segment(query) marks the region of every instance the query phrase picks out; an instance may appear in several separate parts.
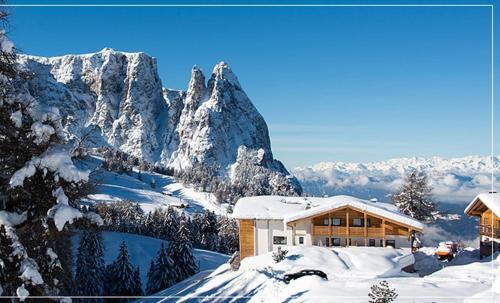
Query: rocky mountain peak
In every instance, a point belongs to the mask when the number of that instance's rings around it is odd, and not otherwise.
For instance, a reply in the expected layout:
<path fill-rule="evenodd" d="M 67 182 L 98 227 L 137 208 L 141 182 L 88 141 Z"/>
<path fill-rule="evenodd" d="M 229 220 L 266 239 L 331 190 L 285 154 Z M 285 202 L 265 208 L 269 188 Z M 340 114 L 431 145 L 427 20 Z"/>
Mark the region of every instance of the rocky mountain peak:
<path fill-rule="evenodd" d="M 204 76 L 203 72 L 199 67 L 195 65 L 192 69 L 190 82 L 189 83 L 187 92 L 186 97 L 186 103 L 191 107 L 196 107 L 201 99 L 205 96 L 206 92 L 205 76 Z"/>
<path fill-rule="evenodd" d="M 259 174 L 268 177 L 260 182 L 269 188 L 291 188 L 292 193 L 301 193 L 301 187 L 280 162 L 273 158 L 267 126 L 263 118 L 245 93 L 232 69 L 224 61 L 216 65 L 207 84 L 202 70 L 195 65 L 192 69 L 191 78 L 186 92 L 164 88 L 158 74 L 156 60 L 144 53 L 126 53 L 106 48 L 97 53 L 48 58 L 28 56 L 19 56 L 19 63 L 37 76 L 19 85 L 19 89 L 32 95 L 43 104 L 58 107 L 65 117 L 64 125 L 72 133 L 80 137 L 92 132 L 90 146 L 111 146 L 148 161 L 182 171 L 203 165 L 217 168 L 220 176 L 232 179 L 252 178 L 252 174 Z M 276 191 L 264 190 L 269 193 Z"/>

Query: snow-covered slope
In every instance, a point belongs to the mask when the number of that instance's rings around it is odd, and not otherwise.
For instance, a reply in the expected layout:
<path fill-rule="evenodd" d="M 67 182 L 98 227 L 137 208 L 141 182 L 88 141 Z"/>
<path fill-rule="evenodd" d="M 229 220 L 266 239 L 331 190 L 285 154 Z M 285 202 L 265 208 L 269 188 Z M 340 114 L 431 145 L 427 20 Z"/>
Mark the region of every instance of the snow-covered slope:
<path fill-rule="evenodd" d="M 321 163 L 312 166 L 295 168 L 293 172 L 300 181 L 306 193 L 317 195 L 323 195 L 348 194 L 363 198 L 377 198 L 385 200 L 387 195 L 397 189 L 402 183 L 406 174 L 413 169 L 417 169 L 427 175 L 433 188 L 432 192 L 438 202 L 469 203 L 478 193 L 491 191 L 492 178 L 491 180 L 492 169 L 495 173 L 495 184 L 499 184 L 500 178 L 499 170 L 500 157 L 481 156 L 466 156 L 468 157 L 446 159 L 438 157 L 428 158 L 404 158 L 372 163 L 345 163 L 341 162 Z"/>
<path fill-rule="evenodd" d="M 194 67 L 187 92 L 163 88 L 157 70 L 156 59 L 142 53 L 124 53 L 107 48 L 97 53 L 47 58 L 23 55 L 19 56 L 18 62 L 34 77 L 17 85 L 19 89 L 29 93 L 42 103 L 58 107 L 64 116 L 63 123 L 70 132 L 80 137 L 90 134 L 87 144 L 97 146 L 109 145 L 153 163 L 157 163 L 177 169 L 188 169 L 197 164 L 220 167 L 220 173 L 224 176 L 234 171 L 230 166 L 249 158 L 253 164 L 263 167 L 274 183 L 267 185 L 272 188 L 290 187 L 294 193 L 301 193 L 300 184 L 292 177 L 281 163 L 273 158 L 267 126 L 264 120 L 245 93 L 230 67 L 224 61 L 216 65 L 207 83 L 201 69 Z M 256 173 L 248 168 L 246 174 Z M 240 170 L 248 166 L 240 165 Z M 252 155 L 245 158 L 243 154 Z"/>
<path fill-rule="evenodd" d="M 454 264 L 425 277 L 401 272 L 400 260 L 410 252 L 388 248 L 371 248 L 359 247 L 330 249 L 319 247 L 290 247 L 287 258 L 278 264 L 274 263 L 270 254 L 243 259 L 240 271 L 232 272 L 227 264 L 222 265 L 206 278 L 193 277 L 157 294 L 158 298 L 144 299 L 139 302 L 320 302 L 367 302 L 370 286 L 386 280 L 391 288 L 395 288 L 398 295 L 396 302 L 497 302 L 500 298 L 500 291 L 495 280 L 495 275 L 500 275 L 500 263 L 498 258 L 494 261 L 470 259 L 465 262 Z M 282 281 L 284 273 L 295 272 L 302 269 L 320 269 L 328 275 L 328 282 L 316 276 L 308 276 L 292 281 L 288 284 Z"/>
<path fill-rule="evenodd" d="M 86 202 L 91 203 L 110 203 L 118 201 L 127 201 L 139 204 L 143 211 L 149 212 L 159 207 L 166 207 L 170 205 L 177 206 L 181 204 L 188 205 L 185 209 L 188 213 L 201 213 L 206 209 L 221 215 L 227 214 L 226 205 L 218 203 L 215 197 L 212 193 L 202 192 L 197 191 L 183 184 L 178 182 L 172 177 L 152 172 L 148 172 L 142 171 L 139 179 L 138 170 L 134 170 L 130 175 L 113 172 L 98 168 L 102 161 L 101 159 L 94 157 L 86 157 L 85 160 L 81 160 L 77 162 L 78 166 L 87 170 L 93 171 L 90 177 L 92 182 L 97 184 L 94 192 L 86 198 Z M 153 189 L 150 184 L 153 178 L 157 184 Z"/>
<path fill-rule="evenodd" d="M 141 279 L 144 289 L 147 281 L 147 274 L 150 265 L 151 259 L 155 257 L 159 249 L 162 242 L 167 246 L 169 242 L 158 239 L 144 236 L 115 232 L 103 232 L 104 246 L 105 251 L 104 260 L 106 264 L 112 263 L 118 254 L 121 242 L 124 240 L 128 248 L 132 264 L 140 267 Z M 220 253 L 198 249 L 194 249 L 193 255 L 198 262 L 200 272 L 207 273 L 212 271 L 228 260 L 229 256 Z M 72 239 L 73 245 L 73 253 L 75 257 L 79 245 L 80 235 L 76 234 Z"/>

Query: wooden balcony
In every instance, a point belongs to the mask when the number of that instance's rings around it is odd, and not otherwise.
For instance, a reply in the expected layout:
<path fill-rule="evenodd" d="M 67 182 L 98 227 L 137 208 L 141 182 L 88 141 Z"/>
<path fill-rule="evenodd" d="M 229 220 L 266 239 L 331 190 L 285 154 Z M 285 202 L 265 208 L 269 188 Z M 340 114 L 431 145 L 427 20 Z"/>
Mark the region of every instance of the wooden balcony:
<path fill-rule="evenodd" d="M 347 226 L 330 226 L 313 225 L 313 236 L 328 236 L 330 235 L 335 236 L 340 236 L 345 237 L 347 234 Z M 367 227 L 367 237 L 376 238 L 383 238 L 383 229 L 380 227 Z M 349 227 L 349 236 L 352 237 L 361 237 L 361 238 L 365 236 L 365 227 Z M 331 231 L 328 229 L 331 228 Z"/>
<path fill-rule="evenodd" d="M 479 231 L 480 235 L 496 238 L 500 238 L 500 229 L 496 228 L 494 228 L 490 225 L 479 225 Z"/>

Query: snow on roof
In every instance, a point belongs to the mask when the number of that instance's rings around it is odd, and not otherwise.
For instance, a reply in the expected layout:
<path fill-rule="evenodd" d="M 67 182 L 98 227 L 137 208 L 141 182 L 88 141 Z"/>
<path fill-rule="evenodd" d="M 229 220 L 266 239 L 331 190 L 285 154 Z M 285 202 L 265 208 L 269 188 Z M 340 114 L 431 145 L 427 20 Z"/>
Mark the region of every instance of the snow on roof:
<path fill-rule="evenodd" d="M 324 198 L 316 197 L 294 197 L 272 196 L 263 196 L 247 197 L 239 199 L 234 208 L 233 214 L 234 218 L 241 219 L 268 219 L 282 220 L 286 223 L 297 220 L 321 214 L 326 211 L 337 209 L 345 206 L 349 206 L 378 215 L 382 217 L 414 227 L 418 229 L 423 229 L 423 224 L 417 220 L 405 215 L 401 214 L 395 206 L 391 204 L 378 202 L 373 202 L 345 195 Z"/>
<path fill-rule="evenodd" d="M 493 193 L 483 193 L 476 196 L 468 205 L 465 209 L 464 212 L 465 214 L 469 214 L 468 213 L 476 203 L 479 200 L 487 207 L 495 213 L 495 215 L 500 216 L 500 194 L 495 192 Z"/>

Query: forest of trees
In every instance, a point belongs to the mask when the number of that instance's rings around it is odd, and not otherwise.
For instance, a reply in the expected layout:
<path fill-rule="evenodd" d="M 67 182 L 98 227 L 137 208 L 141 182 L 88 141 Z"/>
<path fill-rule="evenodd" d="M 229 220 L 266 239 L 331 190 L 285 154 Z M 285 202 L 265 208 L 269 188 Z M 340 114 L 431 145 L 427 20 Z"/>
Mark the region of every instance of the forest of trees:
<path fill-rule="evenodd" d="M 231 254 L 239 249 L 238 228 L 236 220 L 223 216 L 218 216 L 213 212 L 206 210 L 202 213 L 196 213 L 191 216 L 186 215 L 184 212 L 173 207 L 162 208 L 158 208 L 151 212 L 146 213 L 140 208 L 138 204 L 127 201 L 123 201 L 110 204 L 103 203 L 91 206 L 89 210 L 94 211 L 100 215 L 103 220 L 102 230 L 130 233 L 148 236 L 169 241 L 176 240 L 182 232 L 193 247 L 215 251 L 227 254 Z"/>

